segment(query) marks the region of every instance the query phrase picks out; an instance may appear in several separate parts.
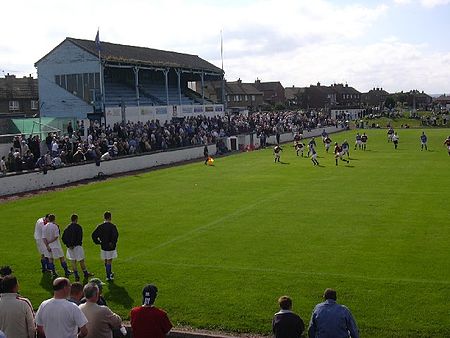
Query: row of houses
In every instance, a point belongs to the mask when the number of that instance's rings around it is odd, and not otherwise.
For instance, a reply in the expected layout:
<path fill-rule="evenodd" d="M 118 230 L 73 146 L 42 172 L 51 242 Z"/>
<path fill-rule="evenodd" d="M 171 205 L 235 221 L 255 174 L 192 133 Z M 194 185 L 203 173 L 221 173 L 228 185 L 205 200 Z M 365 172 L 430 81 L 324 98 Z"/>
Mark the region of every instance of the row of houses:
<path fill-rule="evenodd" d="M 365 93 L 360 92 L 347 84 L 333 84 L 326 86 L 319 83 L 305 87 L 288 87 L 284 88 L 280 82 L 263 82 L 258 79 L 253 83 L 246 83 L 239 79 L 235 81 L 225 81 L 224 91 L 225 95 L 225 103 L 228 109 L 256 111 L 275 107 L 282 108 L 323 110 L 328 111 L 335 109 L 366 109 L 383 110 L 400 104 L 404 107 L 415 109 L 427 109 L 432 106 L 446 109 L 450 108 L 450 95 L 443 95 L 433 98 L 422 91 L 412 90 L 407 92 L 389 93 L 382 88 L 374 88 Z M 4 78 L 0 78 L 0 115 L 5 117 L 32 116 L 39 115 L 39 105 L 38 80 L 31 76 L 19 78 L 14 75 L 6 74 Z M 204 82 L 204 96 L 213 101 L 219 101 L 222 94 L 222 83 L 218 81 Z M 196 90 L 200 93 L 201 83 L 196 83 Z"/>

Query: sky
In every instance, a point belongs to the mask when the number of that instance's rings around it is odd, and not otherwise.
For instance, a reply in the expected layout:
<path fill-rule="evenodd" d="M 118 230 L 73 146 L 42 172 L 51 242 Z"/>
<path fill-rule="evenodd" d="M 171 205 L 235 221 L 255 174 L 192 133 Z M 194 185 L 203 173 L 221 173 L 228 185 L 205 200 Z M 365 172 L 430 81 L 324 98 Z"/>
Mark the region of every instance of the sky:
<path fill-rule="evenodd" d="M 101 41 L 195 54 L 221 68 L 221 34 L 223 39 L 223 62 L 227 80 L 253 82 L 258 78 L 262 81 L 279 81 L 285 86 L 305 87 L 318 82 L 324 85 L 346 83 L 362 92 L 378 87 L 393 92 L 415 89 L 431 94 L 450 93 L 450 0 L 229 0 L 225 1 L 197 0 L 186 1 L 176 0 L 157 1 L 153 0 L 79 0 L 70 2 L 62 0 L 4 0 L 1 6 L 3 15 L 0 21 L 0 76 L 10 73 L 18 76 L 37 75 L 34 63 L 50 51 L 67 37 L 93 40 L 99 28 Z"/>

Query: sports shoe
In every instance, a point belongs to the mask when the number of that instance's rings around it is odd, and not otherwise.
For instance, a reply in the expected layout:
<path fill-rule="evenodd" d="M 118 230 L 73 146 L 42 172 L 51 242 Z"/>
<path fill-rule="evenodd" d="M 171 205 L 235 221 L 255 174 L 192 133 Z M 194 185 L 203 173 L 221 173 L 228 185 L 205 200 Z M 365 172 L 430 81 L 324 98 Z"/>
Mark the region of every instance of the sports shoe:
<path fill-rule="evenodd" d="M 107 281 L 113 281 L 114 279 L 114 273 L 111 273 L 109 277 L 106 278 Z"/>
<path fill-rule="evenodd" d="M 96 275 L 94 273 L 88 272 L 82 272 L 84 273 L 84 277 L 86 278 Z"/>

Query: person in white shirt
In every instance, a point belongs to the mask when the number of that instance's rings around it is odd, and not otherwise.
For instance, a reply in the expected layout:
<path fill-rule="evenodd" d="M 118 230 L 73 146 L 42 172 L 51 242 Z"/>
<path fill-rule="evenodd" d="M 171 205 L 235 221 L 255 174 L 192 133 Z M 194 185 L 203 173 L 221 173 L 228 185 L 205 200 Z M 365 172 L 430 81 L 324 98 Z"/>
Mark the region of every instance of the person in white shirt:
<path fill-rule="evenodd" d="M 46 216 L 40 218 L 36 221 L 34 234 L 34 238 L 36 242 L 37 249 L 41 256 L 41 268 L 43 273 L 47 272 L 48 270 L 48 258 L 49 254 L 47 250 L 46 246 L 43 240 L 42 232 L 44 227 L 47 223 L 49 214 L 44 215 Z"/>
<path fill-rule="evenodd" d="M 52 273 L 55 278 L 59 276 L 56 273 L 54 262 L 55 259 L 59 259 L 63 268 L 65 272 L 65 276 L 68 277 L 72 272 L 68 268 L 67 263 L 65 260 L 63 251 L 59 240 L 60 236 L 60 231 L 59 227 L 55 222 L 56 218 L 54 214 L 48 214 L 48 222 L 43 229 L 42 234 L 42 238 L 45 244 L 47 251 L 45 254 L 48 259 L 48 268 Z"/>
<path fill-rule="evenodd" d="M 81 338 L 87 336 L 88 330 L 86 325 L 88 321 L 86 317 L 82 312 L 77 305 L 67 300 L 69 296 L 71 288 L 71 282 L 66 278 L 56 278 L 53 283 L 54 297 L 42 302 L 36 314 L 36 319 L 37 329 L 39 333 L 47 338 Z"/>

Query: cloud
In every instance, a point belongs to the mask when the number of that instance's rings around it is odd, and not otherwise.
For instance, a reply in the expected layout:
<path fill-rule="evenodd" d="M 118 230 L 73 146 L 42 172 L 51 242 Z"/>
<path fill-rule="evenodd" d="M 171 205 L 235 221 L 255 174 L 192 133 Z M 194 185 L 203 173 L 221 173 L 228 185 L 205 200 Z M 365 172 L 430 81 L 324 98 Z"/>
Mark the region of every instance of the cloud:
<path fill-rule="evenodd" d="M 393 0 L 395 4 L 400 5 L 409 5 L 414 3 L 418 3 L 424 7 L 432 9 L 433 8 L 439 6 L 447 5 L 450 4 L 450 0 L 401 0 Z"/>
<path fill-rule="evenodd" d="M 9 34 L 2 34 L 0 61 L 0 69 L 19 70 L 19 76 L 35 72 L 33 64 L 68 36 L 93 40 L 99 26 L 101 40 L 111 42 L 196 54 L 220 67 L 220 31 L 223 29 L 225 68 L 229 80 L 241 78 L 252 82 L 257 76 L 265 80 L 279 80 L 286 85 L 299 84 L 307 85 L 319 81 L 326 83 L 347 81 L 362 89 L 392 81 L 392 88 L 410 87 L 404 75 L 395 69 L 409 71 L 416 64 L 421 65 L 419 70 L 410 74 L 409 81 L 419 88 L 420 81 L 432 88 L 448 85 L 441 81 L 441 74 L 448 74 L 442 61 L 448 55 L 424 51 L 424 46 L 404 45 L 398 38 L 391 41 L 366 41 L 369 32 L 373 36 L 379 22 L 388 16 L 390 9 L 387 5 L 371 5 L 366 2 L 341 4 L 342 2 L 327 0 L 293 0 L 277 1 L 273 0 L 221 1 L 194 0 L 186 1 L 129 0 L 126 4 L 118 0 L 79 0 L 68 7 L 66 3 L 58 0 L 43 0 L 39 2 L 17 0 L 6 2 L 3 7 L 4 12 L 21 13 L 20 22 L 33 22 L 33 32 L 25 24 L 17 25 L 17 17 L 5 16 L 0 22 L 0 30 Z M 422 76 L 423 58 L 435 64 L 439 71 L 426 66 L 431 71 L 429 81 Z M 406 48 L 411 54 L 405 55 L 391 46 Z M 428 3 L 441 3 L 446 0 L 429 0 Z M 410 60 L 409 55 L 417 57 Z M 399 83 L 394 85 L 398 77 Z"/>

